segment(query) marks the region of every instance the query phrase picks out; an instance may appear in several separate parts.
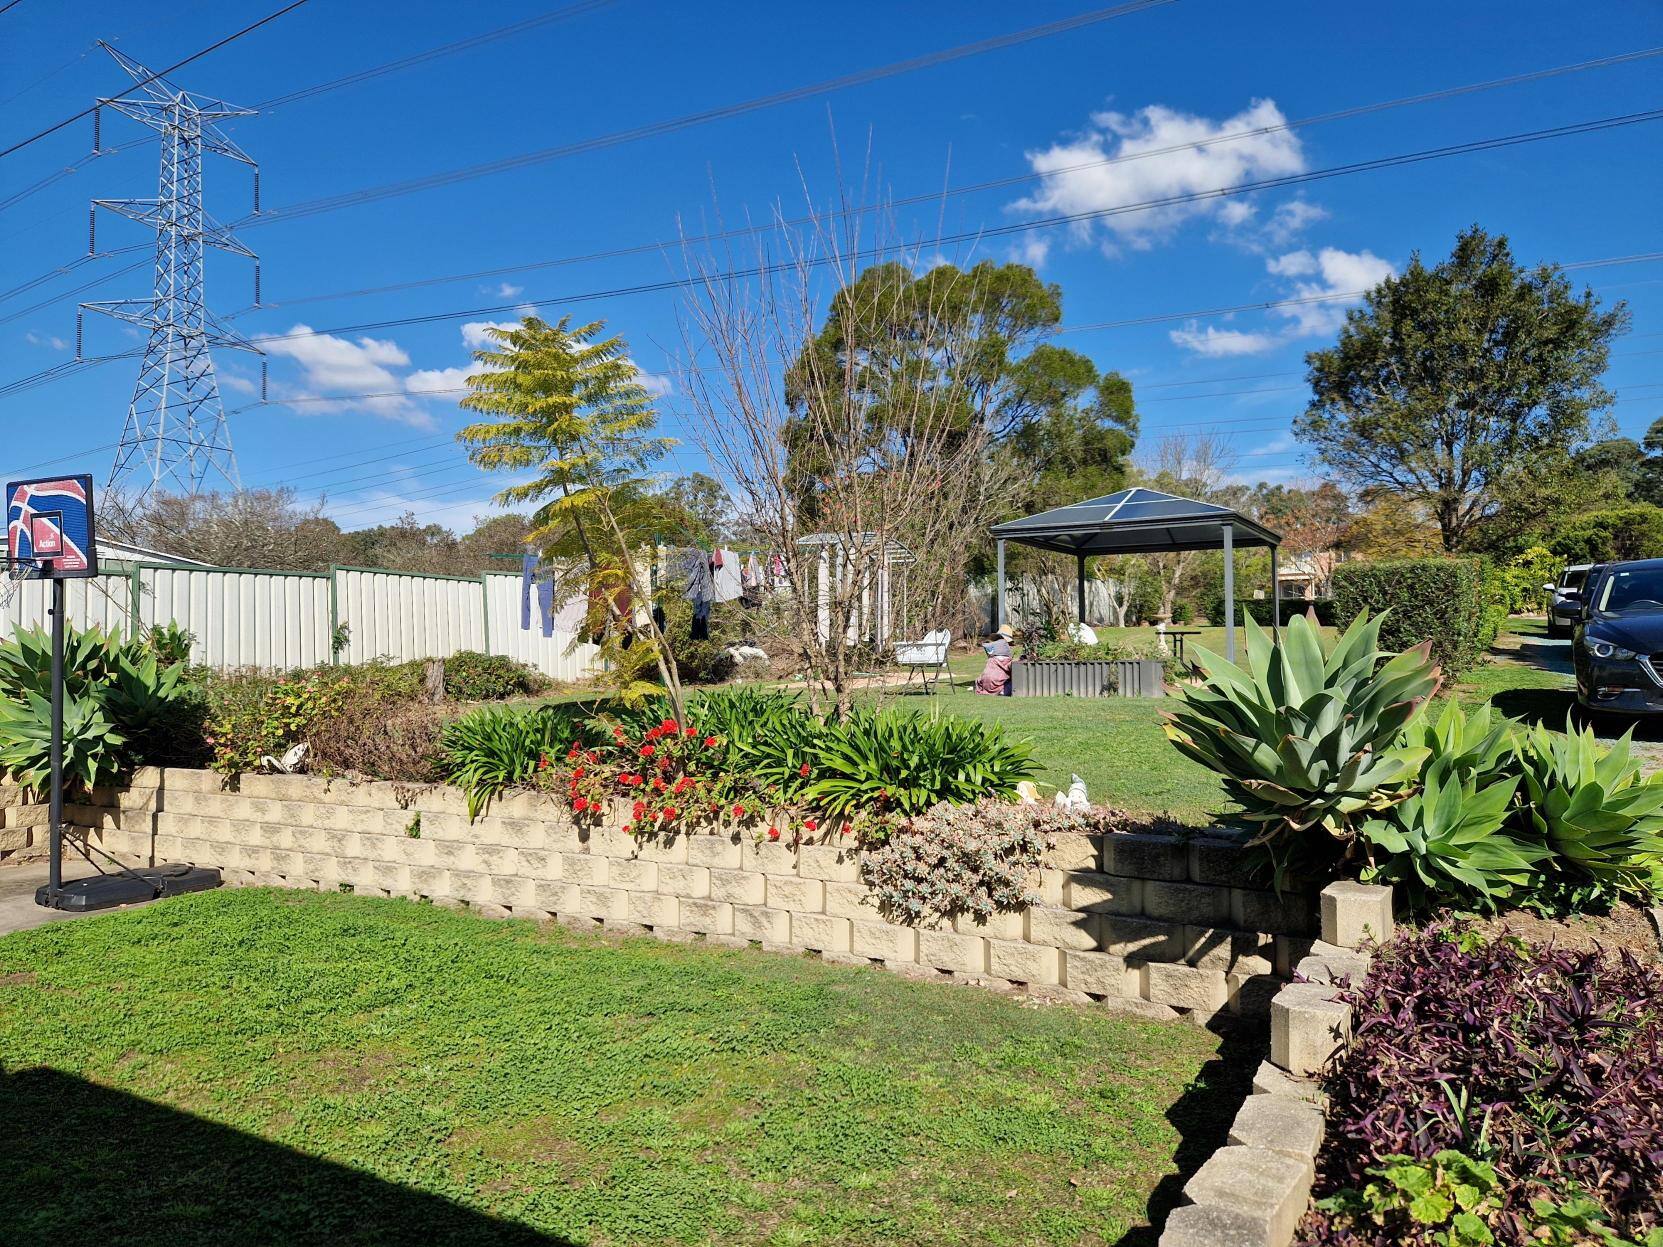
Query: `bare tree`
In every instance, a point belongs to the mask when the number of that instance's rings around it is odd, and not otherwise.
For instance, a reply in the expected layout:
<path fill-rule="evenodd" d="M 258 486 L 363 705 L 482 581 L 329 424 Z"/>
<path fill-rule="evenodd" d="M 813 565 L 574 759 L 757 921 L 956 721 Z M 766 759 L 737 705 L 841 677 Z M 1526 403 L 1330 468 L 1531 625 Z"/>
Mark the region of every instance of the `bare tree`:
<path fill-rule="evenodd" d="M 220 566 L 282 570 L 317 571 L 343 559 L 351 544 L 335 523 L 323 514 L 324 499 L 308 504 L 299 502 L 292 487 L 192 495 L 152 494 L 138 508 L 113 503 L 100 516 L 101 524 L 117 537 L 154 550 Z"/>
<path fill-rule="evenodd" d="M 1193 435 L 1168 434 L 1159 441 L 1145 470 L 1149 486 L 1164 492 L 1200 501 L 1223 501 L 1235 461 L 1234 452 L 1218 434 L 1209 431 Z M 1164 619 L 1170 620 L 1186 574 L 1194 560 L 1196 551 L 1184 551 L 1150 557 L 1149 563 L 1159 585 L 1159 614 Z"/>
<path fill-rule="evenodd" d="M 908 620 L 913 631 L 963 616 L 969 559 L 1007 484 L 989 452 L 989 434 L 961 329 L 932 303 L 921 306 L 910 276 L 931 261 L 890 240 L 882 216 L 843 209 L 802 217 L 758 235 L 754 269 L 739 277 L 733 257 L 688 253 L 696 287 L 683 320 L 683 384 L 693 433 L 743 511 L 742 523 L 782 556 L 791 635 L 815 697 L 845 709 L 874 616 Z M 835 317 L 846 349 L 826 350 L 818 339 L 821 316 Z M 963 296 L 946 281 L 931 297 Z M 874 277 L 874 269 L 898 274 L 894 283 Z M 879 237 L 862 239 L 869 216 Z"/>

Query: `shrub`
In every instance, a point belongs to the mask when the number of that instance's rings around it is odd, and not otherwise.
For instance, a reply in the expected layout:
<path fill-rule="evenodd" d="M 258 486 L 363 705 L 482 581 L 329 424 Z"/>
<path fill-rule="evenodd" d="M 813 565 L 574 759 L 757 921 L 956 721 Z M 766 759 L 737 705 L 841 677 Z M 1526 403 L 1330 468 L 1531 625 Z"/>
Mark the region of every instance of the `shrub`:
<path fill-rule="evenodd" d="M 814 779 L 802 795 L 828 814 L 860 822 L 920 814 L 940 802 L 964 803 L 988 796 L 1012 796 L 1018 783 L 1039 771 L 1026 745 L 1007 740 L 999 726 L 941 714 L 857 707 L 822 736 L 812 768 Z"/>
<path fill-rule="evenodd" d="M 1221 774 L 1227 795 L 1243 807 L 1242 817 L 1257 829 L 1253 844 L 1264 847 L 1275 866 L 1278 883 L 1328 876 L 1341 856 L 1351 852 L 1362 824 L 1404 797 L 1401 789 L 1427 757 L 1425 748 L 1405 744 L 1399 736 L 1417 707 L 1437 686 L 1437 670 L 1422 647 L 1390 657 L 1379 648 L 1380 619 L 1359 615 L 1325 655 L 1317 629 L 1300 616 L 1284 630 L 1281 644 L 1249 620 L 1246 668 L 1196 647 L 1204 677 L 1199 686 L 1183 689 L 1164 730 L 1182 754 Z"/>
<path fill-rule="evenodd" d="M 503 655 L 490 655 L 473 651 L 459 651 L 444 660 L 444 693 L 455 700 L 474 701 L 499 700 L 536 693 L 547 687 L 548 682 L 541 674 L 525 664 Z"/>
<path fill-rule="evenodd" d="M 1283 597 L 1281 601 L 1282 622 L 1284 626 L 1291 618 L 1314 612 L 1320 625 L 1330 626 L 1334 624 L 1334 606 L 1332 598 Z M 1248 618 L 1268 628 L 1272 622 L 1274 600 L 1268 595 L 1263 598 L 1238 598 L 1236 606 L 1236 618 L 1238 626 Z M 1223 594 L 1221 587 L 1211 593 L 1206 604 L 1207 618 L 1213 626 L 1223 626 Z"/>
<path fill-rule="evenodd" d="M 259 770 L 263 756 L 279 757 L 297 743 L 305 741 L 316 723 L 334 713 L 351 681 L 326 667 L 282 678 L 253 672 L 233 673 L 208 684 L 209 711 L 206 740 L 212 750 L 212 768 L 226 775 Z"/>
<path fill-rule="evenodd" d="M 822 739 L 828 730 L 823 721 L 811 714 L 795 693 L 740 687 L 702 692 L 689 705 L 689 715 L 705 734 L 716 736 L 722 745 L 722 765 L 734 774 L 751 775 L 762 783 L 764 794 L 777 803 L 795 803 L 801 798 L 819 758 Z"/>
<path fill-rule="evenodd" d="M 152 625 L 141 637 L 142 647 L 165 664 L 189 663 L 195 639 L 193 634 L 171 621 L 165 624 Z"/>
<path fill-rule="evenodd" d="M 1052 838 L 1049 826 L 1064 813 L 1053 808 L 987 800 L 973 805 L 940 805 L 892 832 L 887 841 L 863 854 L 861 873 L 885 919 L 902 925 L 935 925 L 963 913 L 985 920 L 997 911 L 1017 910 L 1040 902 L 1028 887 Z"/>
<path fill-rule="evenodd" d="M 457 715 L 454 709 L 429 704 L 424 698 L 412 698 L 375 680 L 348 680 L 332 706 L 315 718 L 305 734 L 310 748 L 306 768 L 322 774 L 357 776 L 409 782 L 432 782 L 441 779 L 440 736 L 446 724 Z"/>
<path fill-rule="evenodd" d="M 1663 1222 L 1663 1006 L 1663 972 L 1643 966 L 1632 956 L 1532 947 L 1512 938 L 1486 940 L 1460 924 L 1438 924 L 1400 937 L 1381 951 L 1364 983 L 1350 990 L 1355 1038 L 1324 1081 L 1329 1100 L 1326 1140 L 1317 1164 L 1318 1210 L 1307 1216 L 1299 1238 L 1308 1247 L 1428 1247 L 1449 1242 L 1435 1225 L 1396 1209 L 1380 1220 L 1358 1207 L 1382 1168 L 1416 1160 L 1453 1177 L 1452 1151 L 1493 1168 L 1498 1180 L 1480 1212 L 1486 1229 L 1504 1247 L 1534 1247 L 1541 1243 L 1652 1242 Z M 1576 1237 L 1576 1225 L 1606 1228 Z"/>
<path fill-rule="evenodd" d="M 549 707 L 530 708 L 482 707 L 446 724 L 440 735 L 440 769 L 446 781 L 464 789 L 470 819 L 477 817 L 493 798 L 509 787 L 529 783 L 548 760 L 565 752 L 578 736 L 571 719 Z"/>
<path fill-rule="evenodd" d="M 1566 560 L 1543 546 L 1533 546 L 1511 559 L 1503 570 L 1503 582 L 1506 608 L 1510 614 L 1545 610 L 1548 594 L 1543 586 L 1557 581 L 1566 564 Z"/>
<path fill-rule="evenodd" d="M 1438 557 L 1342 563 L 1333 574 L 1334 619 L 1343 627 L 1361 615 L 1386 615 L 1380 626 L 1380 646 L 1397 652 L 1430 641 L 1432 656 L 1447 676 L 1456 676 L 1474 666 L 1494 639 L 1492 628 L 1500 622 L 1486 611 L 1484 571 L 1480 561 L 1472 558 Z"/>
<path fill-rule="evenodd" d="M 1663 508 L 1636 502 L 1631 505 L 1589 512 L 1571 521 L 1548 540 L 1548 547 L 1568 563 L 1589 563 L 1663 557 Z"/>

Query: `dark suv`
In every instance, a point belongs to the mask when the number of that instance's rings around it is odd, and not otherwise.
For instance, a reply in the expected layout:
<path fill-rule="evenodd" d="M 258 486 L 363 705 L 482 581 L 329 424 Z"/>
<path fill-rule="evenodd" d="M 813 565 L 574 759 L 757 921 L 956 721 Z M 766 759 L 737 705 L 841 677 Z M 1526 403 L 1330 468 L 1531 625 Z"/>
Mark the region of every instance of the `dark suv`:
<path fill-rule="evenodd" d="M 1658 666 L 1663 664 L 1663 558 L 1595 566 L 1577 597 L 1580 611 L 1572 645 L 1578 703 L 1591 710 L 1630 715 L 1663 714 L 1663 677 Z"/>
<path fill-rule="evenodd" d="M 1580 613 L 1580 595 L 1594 564 L 1579 564 L 1565 567 L 1556 583 L 1542 586 L 1549 594 L 1546 633 L 1551 640 L 1569 635 Z"/>

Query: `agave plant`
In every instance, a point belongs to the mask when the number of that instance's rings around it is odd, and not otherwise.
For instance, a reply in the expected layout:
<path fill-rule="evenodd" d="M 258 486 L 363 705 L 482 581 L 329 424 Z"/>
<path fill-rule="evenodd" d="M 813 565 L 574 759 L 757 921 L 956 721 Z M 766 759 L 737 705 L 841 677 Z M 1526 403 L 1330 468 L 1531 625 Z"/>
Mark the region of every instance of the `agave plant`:
<path fill-rule="evenodd" d="M 1630 755 L 1632 729 L 1608 749 L 1599 744 L 1590 728 L 1579 732 L 1568 720 L 1564 734 L 1535 725 L 1520 735 L 1516 751 L 1523 775 L 1524 819 L 1573 873 L 1578 872 L 1625 892 L 1654 892 L 1663 877 L 1663 773 L 1642 775 L 1640 761 Z"/>
<path fill-rule="evenodd" d="M 1434 757 L 1423 772 L 1422 787 L 1378 817 L 1367 820 L 1360 829 L 1374 863 L 1363 871 L 1363 879 L 1395 882 L 1405 891 L 1413 908 L 1426 908 L 1432 901 L 1454 895 L 1473 897 L 1489 908 L 1532 890 L 1542 881 L 1542 863 L 1553 855 L 1545 844 L 1520 839 L 1505 832 L 1519 778 L 1476 779 L 1472 751 L 1455 751 Z"/>
<path fill-rule="evenodd" d="M 124 736 L 111 724 L 94 696 L 66 696 L 64 710 L 62 764 L 66 786 L 88 789 L 113 782 L 119 773 Z M 33 691 L 0 699 L 0 773 L 8 773 L 25 787 L 42 791 L 50 780 L 51 707 L 49 699 Z"/>
<path fill-rule="evenodd" d="M 1377 647 L 1382 616 L 1359 616 L 1326 653 L 1314 624 L 1302 617 L 1292 619 L 1278 644 L 1249 617 L 1247 624 L 1247 665 L 1242 668 L 1198 646 L 1203 683 L 1185 691 L 1163 730 L 1182 754 L 1221 774 L 1227 795 L 1242 807 L 1242 817 L 1258 829 L 1252 843 L 1266 846 L 1284 880 L 1296 859 L 1324 851 L 1304 834 L 1322 832 L 1349 851 L 1361 824 L 1408 796 L 1407 785 L 1429 754 L 1429 748 L 1400 739 L 1419 703 L 1434 693 L 1440 676 L 1426 645 L 1389 657 Z"/>
<path fill-rule="evenodd" d="M 1452 699 L 1444 702 L 1440 713 L 1432 714 L 1433 703 L 1426 703 L 1404 729 L 1404 741 L 1408 744 L 1427 748 L 1431 759 L 1448 761 L 1453 776 L 1463 781 L 1472 780 L 1482 787 L 1496 780 L 1519 776 L 1519 768 L 1515 745 L 1518 722 L 1493 710 L 1488 702 L 1468 709 Z"/>
<path fill-rule="evenodd" d="M 0 693 L 18 696 L 32 692 L 49 698 L 52 649 L 51 632 L 41 629 L 21 629 L 10 639 L 0 644 Z M 80 630 L 70 627 L 65 630 L 64 668 L 66 693 L 73 698 L 107 682 L 122 646 L 117 638 L 97 627 Z"/>

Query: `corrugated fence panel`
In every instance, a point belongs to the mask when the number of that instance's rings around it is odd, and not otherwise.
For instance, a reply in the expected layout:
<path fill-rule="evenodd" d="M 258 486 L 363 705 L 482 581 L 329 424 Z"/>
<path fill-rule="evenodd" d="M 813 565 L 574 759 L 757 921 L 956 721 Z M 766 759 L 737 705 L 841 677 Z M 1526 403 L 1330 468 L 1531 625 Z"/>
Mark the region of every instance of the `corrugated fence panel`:
<path fill-rule="evenodd" d="M 574 633 L 557 629 L 552 637 L 544 638 L 534 604 L 531 629 L 521 629 L 521 578 L 514 574 L 488 574 L 485 578 L 492 653 L 507 655 L 536 668 L 554 679 L 575 681 L 593 673 L 597 668 L 598 647 L 578 640 Z"/>
<path fill-rule="evenodd" d="M 147 566 L 140 571 L 140 613 L 143 626 L 172 623 L 193 634 L 193 661 L 223 669 L 250 667 L 285 670 L 328 662 L 328 576 L 271 572 Z"/>
<path fill-rule="evenodd" d="M 66 580 L 66 620 L 75 629 L 97 626 L 126 638 L 130 624 L 131 582 L 126 574 L 101 574 L 94 578 Z M 49 628 L 50 585 L 47 581 L 31 580 L 17 583 L 4 612 L 0 612 L 0 639 L 11 636 L 16 630 Z"/>
<path fill-rule="evenodd" d="M 448 656 L 461 650 L 485 650 L 485 602 L 479 580 L 353 569 L 336 569 L 338 621 L 348 629 L 348 643 L 341 660 L 356 663 L 384 657 L 397 661 Z"/>

